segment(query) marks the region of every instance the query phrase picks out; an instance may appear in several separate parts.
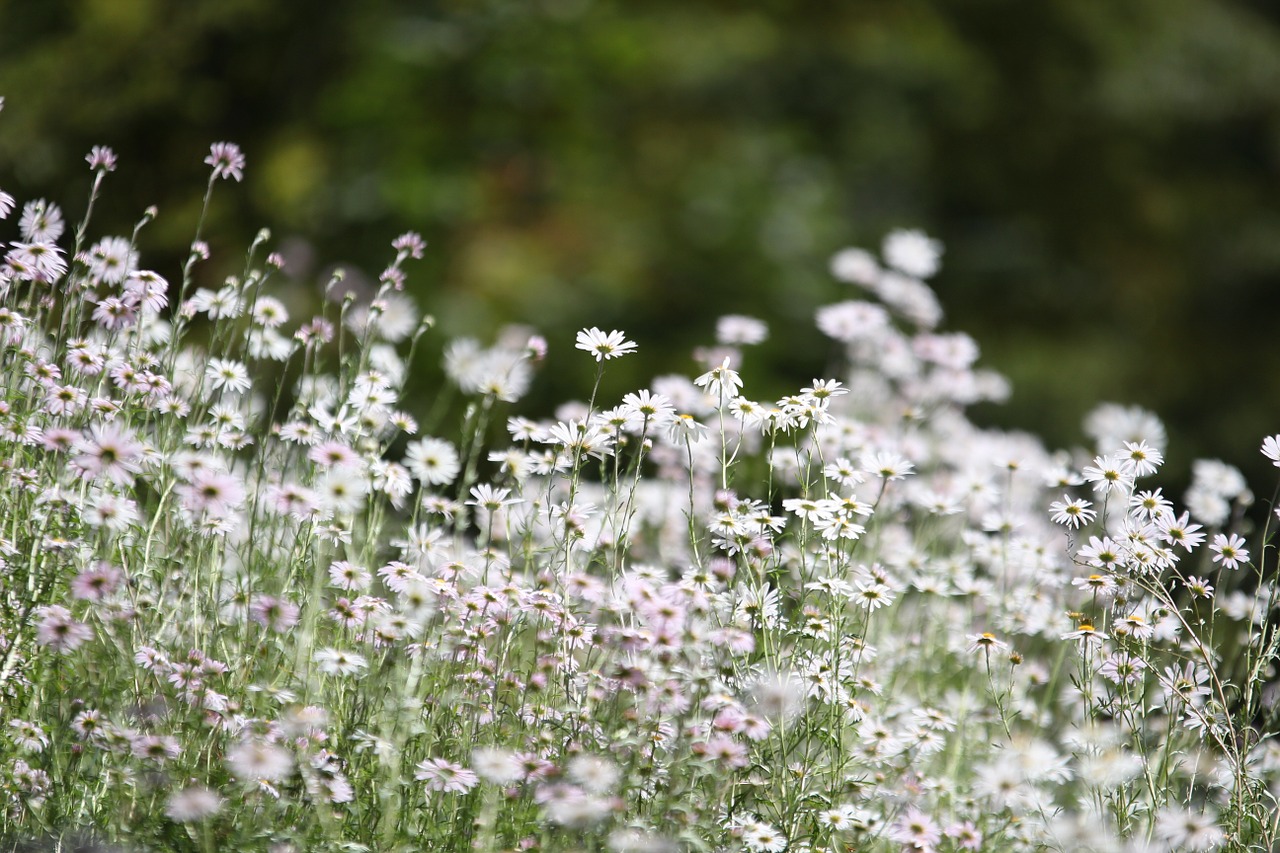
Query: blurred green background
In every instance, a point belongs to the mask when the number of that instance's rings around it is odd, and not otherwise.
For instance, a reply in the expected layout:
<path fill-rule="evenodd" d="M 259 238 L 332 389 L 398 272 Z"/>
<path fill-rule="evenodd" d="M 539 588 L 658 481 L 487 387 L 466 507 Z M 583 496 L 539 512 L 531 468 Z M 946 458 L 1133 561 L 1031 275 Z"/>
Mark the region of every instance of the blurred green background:
<path fill-rule="evenodd" d="M 522 321 L 542 329 L 554 348 L 528 411 L 586 394 L 593 364 L 571 353 L 573 331 L 586 325 L 626 329 L 644 354 L 609 367 L 607 395 L 637 389 L 656 373 L 692 370 L 690 348 L 711 340 L 717 315 L 742 312 L 769 320 L 773 338 L 747 365 L 748 394 L 772 398 L 823 372 L 832 349 L 811 326 L 814 308 L 852 294 L 827 276 L 829 254 L 848 244 L 875 249 L 888 229 L 919 226 L 945 242 L 944 270 L 936 282 L 951 328 L 973 334 L 990 365 L 1013 380 L 1011 403 L 975 412 L 980 422 L 1035 430 L 1054 446 L 1081 441 L 1080 418 L 1098 401 L 1136 402 L 1161 414 L 1170 430 L 1172 461 L 1208 454 L 1245 466 L 1259 492 L 1271 492 L 1257 448 L 1262 435 L 1280 431 L 1280 349 L 1276 344 L 1280 275 L 1280 3 L 1218 0 L 896 0 L 709 2 L 690 0 L 375 0 L 296 3 L 232 0 L 0 0 L 0 186 L 22 199 L 49 196 L 78 218 L 89 179 L 82 157 L 94 143 L 115 147 L 122 165 L 108 180 L 98 231 L 125 233 L 144 206 L 157 204 L 162 215 L 142 239 L 146 263 L 174 279 L 197 215 L 210 141 L 238 141 L 249 159 L 245 184 L 218 187 L 210 235 L 230 268 L 259 227 L 269 226 L 309 288 L 334 261 L 377 275 L 398 232 L 419 229 L 432 245 L 409 282 L 446 332 L 491 338 L 500 322 Z"/>

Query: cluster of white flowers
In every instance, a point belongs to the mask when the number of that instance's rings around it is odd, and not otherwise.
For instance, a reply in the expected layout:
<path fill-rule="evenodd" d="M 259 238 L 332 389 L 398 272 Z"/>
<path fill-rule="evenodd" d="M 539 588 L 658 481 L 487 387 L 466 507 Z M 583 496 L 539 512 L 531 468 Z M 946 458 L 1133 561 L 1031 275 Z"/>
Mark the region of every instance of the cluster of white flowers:
<path fill-rule="evenodd" d="M 817 309 L 817 327 L 840 346 L 839 370 L 775 400 L 753 396 L 741 349 L 768 339 L 765 323 L 739 313 L 721 317 L 695 376 L 666 375 L 616 400 L 570 401 L 542 420 L 503 411 L 529 391 L 550 344 L 527 329 L 507 329 L 491 347 L 468 338 L 443 343 L 444 370 L 466 413 L 419 410 L 404 349 L 432 326 L 401 288 L 422 238 L 402 234 L 373 294 L 326 307 L 291 331 L 284 302 L 266 293 L 283 263 L 274 253 L 239 276 L 206 281 L 207 247 L 198 234 L 177 287 L 140 264 L 135 239 L 109 236 L 67 248 L 57 205 L 27 201 L 0 263 L 1 440 L 0 697 L 6 718 L 0 752 L 0 836 L 33 834 L 55 823 L 152 849 L 480 849 L 998 851 L 1258 848 L 1276 844 L 1280 752 L 1263 687 L 1277 672 L 1275 550 L 1247 538 L 1252 497 L 1239 470 L 1218 461 L 1198 461 L 1184 510 L 1144 480 L 1160 474 L 1166 433 L 1153 414 L 1107 404 L 1087 418 L 1092 450 L 1053 453 L 1032 437 L 978 428 L 964 407 L 1005 396 L 1004 380 L 980 367 L 971 337 L 937 330 L 943 315 L 926 280 L 940 273 L 941 245 L 916 230 L 891 233 L 879 254 L 847 248 L 832 259 L 834 277 L 866 293 Z M 564 355 L 594 360 L 598 376 L 641 348 L 622 331 L 590 327 Z M 208 156 L 214 181 L 242 178 L 246 160 L 233 144 L 217 143 Z M 114 167 L 114 154 L 98 148 L 88 158 L 99 179 Z M 1279 434 L 1265 439 L 1261 452 L 1280 467 Z M 19 208 L 0 191 L 0 220 Z"/>

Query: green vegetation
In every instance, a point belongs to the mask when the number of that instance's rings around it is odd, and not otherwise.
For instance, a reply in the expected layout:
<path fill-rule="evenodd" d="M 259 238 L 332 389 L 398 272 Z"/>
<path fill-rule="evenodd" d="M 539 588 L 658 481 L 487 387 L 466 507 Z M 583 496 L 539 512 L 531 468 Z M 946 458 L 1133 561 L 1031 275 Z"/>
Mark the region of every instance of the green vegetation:
<path fill-rule="evenodd" d="M 1075 425 L 1098 398 L 1142 403 L 1167 419 L 1178 458 L 1215 453 L 1249 466 L 1253 436 L 1271 430 L 1280 379 L 1271 342 L 1280 259 L 1280 215 L 1273 204 L 1280 165 L 1280 13 L 1268 2 L 1149 0 L 1125 3 L 902 0 L 845 3 L 532 0 L 313 2 L 114 0 L 0 1 L 0 92 L 9 97 L 0 142 L 0 184 L 19 197 L 66 197 L 78 158 L 93 144 L 111 144 L 125 159 L 99 222 L 126 229 L 147 204 L 161 209 L 142 246 L 168 273 L 180 266 L 199 201 L 198 154 L 217 138 L 240 142 L 255 178 L 215 223 L 229 246 L 244 245 L 264 222 L 317 243 L 319 252 L 297 240 L 290 258 L 308 293 L 322 276 L 305 258 L 343 259 L 373 275 L 385 234 L 416 227 L 433 246 L 416 285 L 451 329 L 484 334 L 498 321 L 530 322 L 555 340 L 584 325 L 623 325 L 648 348 L 647 370 L 687 370 L 692 343 L 707 339 L 716 314 L 735 312 L 767 317 L 776 331 L 766 350 L 778 393 L 824 369 L 819 349 L 797 346 L 823 296 L 826 258 L 844 244 L 870 245 L 893 227 L 922 227 L 946 243 L 948 327 L 968 329 L 1017 391 L 1008 409 L 975 413 L 1065 443 L 1080 439 Z M 534 392 L 549 405 L 590 380 L 577 363 L 552 349 L 552 365 Z M 1206 393 L 1242 376 L 1249 390 L 1202 405 Z M 621 367 L 617 391 L 649 380 Z"/>

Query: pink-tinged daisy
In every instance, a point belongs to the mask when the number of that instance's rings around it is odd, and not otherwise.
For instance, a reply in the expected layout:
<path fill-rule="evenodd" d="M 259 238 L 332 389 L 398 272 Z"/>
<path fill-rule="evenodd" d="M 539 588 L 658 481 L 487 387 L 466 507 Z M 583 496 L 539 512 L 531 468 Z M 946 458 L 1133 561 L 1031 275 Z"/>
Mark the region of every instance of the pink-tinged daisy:
<path fill-rule="evenodd" d="M 60 207 L 43 199 L 26 202 L 19 223 L 19 228 L 24 240 L 29 242 L 54 243 L 62 236 L 65 225 Z"/>
<path fill-rule="evenodd" d="M 299 610 L 298 606 L 286 600 L 282 600 L 272 596 L 260 595 L 254 597 L 250 604 L 249 611 L 250 618 L 259 624 L 276 633 L 285 633 L 297 624 L 299 617 Z"/>
<path fill-rule="evenodd" d="M 347 445 L 339 441 L 331 440 L 312 447 L 308 453 L 308 459 L 325 468 L 339 467 L 346 468 L 358 467 L 361 461 L 359 455 Z"/>
<path fill-rule="evenodd" d="M 138 254 L 128 239 L 121 237 L 108 237 L 100 240 L 89 249 L 87 261 L 90 273 L 94 279 L 111 284 L 120 284 L 127 278 L 128 274 L 136 268 Z"/>
<path fill-rule="evenodd" d="M 45 411 L 50 415 L 57 417 L 76 414 L 84 408 L 88 400 L 87 392 L 77 386 L 68 384 L 69 385 L 53 385 L 48 388 L 45 399 Z"/>
<path fill-rule="evenodd" d="M 242 181 L 245 158 L 237 144 L 226 142 L 218 142 L 211 146 L 210 153 L 203 162 L 213 168 L 213 178 L 219 178 L 223 179 L 232 178 L 238 182 Z"/>
<path fill-rule="evenodd" d="M 128 304 L 116 296 L 108 296 L 98 302 L 92 314 L 92 319 L 105 329 L 111 330 L 121 329 L 133 325 L 136 320 L 136 307 Z"/>
<path fill-rule="evenodd" d="M 71 581 L 71 591 L 73 598 L 81 600 L 100 601 L 114 593 L 123 579 L 123 574 L 121 570 L 105 562 L 100 562 L 94 567 L 81 572 Z"/>
<path fill-rule="evenodd" d="M 91 171 L 112 172 L 116 170 L 117 158 L 113 150 L 107 147 L 95 145 L 85 159 Z"/>
<path fill-rule="evenodd" d="M 411 231 L 400 235 L 392 242 L 392 247 L 409 258 L 418 259 L 423 257 L 427 243 L 420 235 Z"/>
<path fill-rule="evenodd" d="M 99 424 L 89 427 L 89 435 L 80 441 L 77 448 L 79 453 L 71 462 L 86 479 L 104 477 L 121 486 L 129 485 L 141 470 L 143 446 L 135 440 L 133 433 L 127 428 L 112 424 Z"/>
<path fill-rule="evenodd" d="M 38 620 L 36 631 L 36 641 L 38 645 L 49 648 L 64 654 L 72 652 L 94 637 L 92 629 L 73 618 L 69 610 L 59 605 L 50 605 L 37 608 L 35 612 Z"/>
<path fill-rule="evenodd" d="M 300 520 L 308 518 L 318 511 L 318 498 L 312 490 L 298 484 L 287 483 L 279 486 L 273 486 L 268 489 L 266 497 L 267 504 L 279 514 L 288 515 Z"/>
<path fill-rule="evenodd" d="M 425 782 L 428 790 L 450 793 L 466 793 L 478 783 L 478 775 L 460 765 L 441 759 L 427 759 L 417 764 L 414 776 L 416 780 Z"/>
<path fill-rule="evenodd" d="M 175 488 L 175 492 L 179 497 L 184 508 L 196 515 L 207 513 L 215 515 L 225 515 L 241 505 L 245 496 L 244 489 L 239 479 L 232 474 L 208 469 L 200 469 L 193 472 L 190 483 L 182 484 Z"/>
<path fill-rule="evenodd" d="M 935 850 L 942 837 L 942 831 L 930 817 L 915 807 L 911 807 L 890 827 L 887 837 L 892 840 L 900 842 L 909 849 L 920 850 Z"/>
<path fill-rule="evenodd" d="M 1185 584 L 1187 590 L 1193 597 L 1207 600 L 1213 598 L 1214 587 L 1209 583 L 1207 579 L 1196 576 L 1191 576 L 1186 579 Z"/>
<path fill-rule="evenodd" d="M 131 751 L 135 757 L 160 763 L 175 759 L 182 753 L 176 737 L 169 735 L 137 735 L 131 743 Z"/>
<path fill-rule="evenodd" d="M 972 821 L 965 821 L 952 825 L 946 829 L 945 834 L 952 839 L 957 849 L 966 850 L 981 850 L 983 835 Z"/>
<path fill-rule="evenodd" d="M 49 737 L 39 725 L 25 720 L 15 719 L 10 722 L 10 736 L 16 745 L 25 750 L 37 753 L 43 752 L 50 742 Z"/>

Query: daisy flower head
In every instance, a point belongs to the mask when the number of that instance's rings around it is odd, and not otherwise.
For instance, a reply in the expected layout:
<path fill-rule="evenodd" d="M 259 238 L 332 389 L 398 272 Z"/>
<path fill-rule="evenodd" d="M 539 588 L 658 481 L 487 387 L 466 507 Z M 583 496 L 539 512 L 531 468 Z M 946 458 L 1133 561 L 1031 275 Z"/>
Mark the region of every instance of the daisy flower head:
<path fill-rule="evenodd" d="M 761 343 L 768 337 L 768 326 L 762 321 L 751 317 L 740 315 L 725 315 L 718 319 L 716 329 L 716 341 L 723 345 L 753 345 Z"/>
<path fill-rule="evenodd" d="M 605 794 L 613 790 L 620 777 L 620 771 L 613 762 L 595 755 L 579 754 L 569 761 L 567 768 L 569 778 L 589 792 L 597 794 Z"/>
<path fill-rule="evenodd" d="M 1077 498 L 1073 498 L 1064 494 L 1063 501 L 1055 502 L 1050 505 L 1051 519 L 1054 523 L 1063 525 L 1073 529 L 1078 529 L 1083 525 L 1091 523 L 1096 517 L 1097 513 L 1090 508 L 1094 505 L 1089 501 Z"/>
<path fill-rule="evenodd" d="M 55 243 L 61 236 L 65 227 L 63 216 L 59 207 L 43 199 L 38 199 L 25 203 L 19 222 L 19 230 L 25 241 L 32 243 Z"/>
<path fill-rule="evenodd" d="M 704 388 L 708 394 L 723 401 L 735 397 L 743 384 L 739 374 L 731 368 L 731 358 L 726 356 L 720 365 L 705 373 L 694 380 L 696 386 Z"/>
<path fill-rule="evenodd" d="M 779 853 L 787 848 L 787 837 L 770 825 L 759 821 L 751 821 L 742 826 L 742 840 L 747 849 L 759 853 Z"/>
<path fill-rule="evenodd" d="M 1102 601 L 1109 602 L 1118 594 L 1117 582 L 1109 575 L 1098 574 L 1094 573 L 1082 578 L 1076 578 L 1071 581 L 1071 585 L 1087 591 Z"/>
<path fill-rule="evenodd" d="M 72 597 L 79 600 L 101 601 L 113 594 L 121 584 L 124 578 L 123 572 L 109 563 L 100 562 L 93 567 L 80 572 L 73 580 L 71 584 Z"/>
<path fill-rule="evenodd" d="M 1272 461 L 1274 466 L 1280 467 L 1280 434 L 1265 437 L 1262 444 L 1261 451 L 1264 456 Z"/>
<path fill-rule="evenodd" d="M 899 454 L 889 451 L 868 454 L 862 458 L 863 471 L 888 481 L 902 479 L 913 472 L 914 465 L 904 457 Z"/>
<path fill-rule="evenodd" d="M 1141 680 L 1143 671 L 1146 667 L 1145 662 L 1124 651 L 1118 651 L 1110 655 L 1101 665 L 1099 669 L 1099 674 L 1116 684 L 1134 684 Z"/>
<path fill-rule="evenodd" d="M 251 385 L 247 369 L 241 362 L 229 359 L 213 358 L 209 362 L 206 368 L 205 377 L 213 390 L 224 390 L 231 394 L 240 394 L 249 389 Z"/>
<path fill-rule="evenodd" d="M 875 581 L 859 581 L 856 592 L 852 595 L 852 600 L 872 611 L 893 603 L 893 593 L 890 587 Z"/>
<path fill-rule="evenodd" d="M 1114 454 L 1106 457 L 1100 456 L 1095 458 L 1093 464 L 1084 468 L 1082 472 L 1085 481 L 1093 484 L 1094 491 L 1099 493 L 1111 491 L 1126 493 L 1132 489 L 1135 476 L 1135 467 L 1134 462 L 1120 454 Z"/>
<path fill-rule="evenodd" d="M 1250 556 L 1249 551 L 1243 547 L 1247 542 L 1237 534 L 1226 535 L 1217 533 L 1209 547 L 1214 553 L 1213 562 L 1220 562 L 1224 568 L 1235 570 L 1242 564 L 1247 564 Z"/>
<path fill-rule="evenodd" d="M 423 484 L 442 485 L 451 482 L 460 471 L 460 460 L 454 445 L 445 440 L 431 437 L 427 437 L 411 443 L 406 448 L 405 465 Z"/>
<path fill-rule="evenodd" d="M 39 725 L 24 720 L 17 719 L 10 721 L 10 736 L 14 743 L 22 749 L 37 753 L 42 752 L 50 743 L 49 737 Z"/>
<path fill-rule="evenodd" d="M 815 318 L 817 327 L 827 336 L 844 343 L 879 338 L 891 328 L 891 319 L 887 310 L 879 305 L 857 300 L 848 300 L 819 308 Z"/>
<path fill-rule="evenodd" d="M 677 445 L 682 445 L 686 442 L 697 443 L 708 434 L 708 429 L 705 425 L 698 422 L 690 413 L 679 413 L 673 417 L 668 425 L 667 435 L 671 442 Z"/>
<path fill-rule="evenodd" d="M 922 231 L 901 229 L 890 232 L 884 239 L 882 246 L 882 256 L 889 266 L 916 278 L 929 278 L 938 272 L 943 249 L 940 242 L 930 238 Z"/>
<path fill-rule="evenodd" d="M 497 488 L 487 483 L 474 486 L 470 489 L 471 500 L 464 502 L 467 505 L 494 512 L 505 506 L 523 503 L 523 498 L 510 498 L 510 490 L 506 488 Z"/>
<path fill-rule="evenodd" d="M 400 235 L 392 242 L 392 247 L 407 257 L 418 259 L 423 258 L 427 242 L 418 233 L 410 231 Z"/>
<path fill-rule="evenodd" d="M 208 469 L 198 469 L 193 471 L 189 482 L 176 486 L 175 491 L 181 500 L 183 507 L 194 514 L 207 513 L 214 515 L 226 515 L 243 504 L 245 497 L 245 489 L 239 478 L 229 473 Z"/>
<path fill-rule="evenodd" d="M 1153 490 L 1145 490 L 1130 497 L 1129 506 L 1131 513 L 1142 519 L 1155 521 L 1173 513 L 1173 504 L 1163 497 L 1161 488 Z"/>
<path fill-rule="evenodd" d="M 1189 552 L 1204 542 L 1205 534 L 1197 531 L 1203 529 L 1201 525 L 1190 522 L 1189 512 L 1183 512 L 1180 516 L 1166 515 L 1156 521 L 1160 537 L 1171 545 L 1179 545 Z"/>
<path fill-rule="evenodd" d="M 1003 649 L 1008 647 L 1007 643 L 998 639 L 995 634 L 988 632 L 983 632 L 969 635 L 966 651 L 972 654 L 976 654 L 980 651 L 986 654 Z"/>
<path fill-rule="evenodd" d="M 344 560 L 331 563 L 329 570 L 330 584 L 344 590 L 362 592 L 367 590 L 372 580 L 370 572 L 361 566 Z"/>
<path fill-rule="evenodd" d="M 367 668 L 367 660 L 361 655 L 350 651 L 333 648 L 323 648 L 316 651 L 314 658 L 318 670 L 325 675 L 342 677 L 359 674 Z"/>
<path fill-rule="evenodd" d="M 218 142 L 211 145 L 210 153 L 203 162 L 213 168 L 213 178 L 218 179 L 232 178 L 238 182 L 242 181 L 245 159 L 238 145 L 228 142 Z"/>
<path fill-rule="evenodd" d="M 141 473 L 144 447 L 137 441 L 133 432 L 127 428 L 105 423 L 91 425 L 86 436 L 82 438 L 77 447 L 79 454 L 73 459 L 73 464 L 87 480 L 102 477 L 122 486 L 131 485 L 136 474 Z"/>
<path fill-rule="evenodd" d="M 1168 849 L 1175 849 L 1193 851 L 1208 851 L 1218 849 L 1226 840 L 1223 831 L 1217 826 L 1217 812 L 1210 807 L 1202 807 L 1196 810 L 1184 810 L 1171 807 L 1161 810 L 1157 816 L 1155 830 L 1161 842 L 1168 845 Z"/>
<path fill-rule="evenodd" d="M 926 814 L 912 805 L 889 829 L 888 836 L 891 840 L 901 842 L 907 849 L 922 850 L 934 850 L 942 837 L 941 828 Z"/>
<path fill-rule="evenodd" d="M 97 171 L 110 172 L 115 171 L 117 164 L 117 158 L 112 149 L 102 146 L 93 146 L 90 152 L 85 158 L 91 171 Z"/>
<path fill-rule="evenodd" d="M 876 283 L 880 274 L 879 264 L 871 253 L 861 248 L 851 247 L 840 250 L 829 260 L 829 271 L 833 277 L 843 282 L 871 287 Z"/>
<path fill-rule="evenodd" d="M 519 781 L 525 777 L 525 770 L 518 755 L 508 750 L 490 747 L 476 749 L 472 754 L 471 764 L 477 776 L 488 782 L 500 785 L 508 785 Z"/>
<path fill-rule="evenodd" d="M 1092 642 L 1098 643 L 1106 639 L 1106 635 L 1100 631 L 1090 622 L 1081 622 L 1074 631 L 1069 632 L 1062 635 L 1062 639 L 1077 639 L 1087 643 Z"/>
<path fill-rule="evenodd" d="M 865 474 L 851 461 L 845 457 L 838 457 L 835 461 L 826 465 L 823 472 L 824 476 L 844 486 L 849 487 L 855 486 L 865 481 Z"/>
<path fill-rule="evenodd" d="M 269 783 L 281 781 L 290 775 L 294 766 L 293 757 L 287 750 L 277 744 L 256 740 L 245 740 L 228 750 L 224 760 L 234 776 L 244 781 L 261 781 Z"/>
<path fill-rule="evenodd" d="M 967 820 L 951 825 L 945 830 L 945 834 L 950 838 L 958 849 L 965 850 L 978 850 L 982 847 L 983 835 L 972 821 Z"/>
<path fill-rule="evenodd" d="M 1127 442 L 1144 443 L 1157 450 L 1167 445 L 1167 434 L 1162 422 L 1153 413 L 1136 406 L 1125 407 L 1114 403 L 1103 403 L 1087 415 L 1084 424 L 1084 431 L 1095 440 L 1099 453 L 1110 453 L 1119 449 Z"/>
<path fill-rule="evenodd" d="M 576 348 L 587 352 L 593 355 L 597 362 L 623 356 L 635 351 L 637 346 L 634 342 L 626 340 L 625 333 L 615 330 L 606 333 L 597 327 L 593 327 L 578 332 L 576 338 Z"/>
<path fill-rule="evenodd" d="M 676 411 L 670 400 L 664 394 L 654 394 L 645 388 L 635 393 L 630 393 L 624 396 L 621 408 L 625 411 L 641 419 L 642 424 L 646 422 L 660 427 L 668 425 L 676 416 Z"/>
<path fill-rule="evenodd" d="M 249 615 L 252 620 L 265 628 L 276 633 L 283 634 L 289 631 L 298 623 L 300 610 L 298 606 L 289 601 L 268 595 L 257 595 L 250 601 Z"/>
<path fill-rule="evenodd" d="M 479 782 L 477 774 L 457 764 L 441 759 L 429 759 L 421 762 L 416 766 L 415 779 L 426 783 L 428 790 L 450 793 L 466 793 Z"/>
<path fill-rule="evenodd" d="M 1119 455 L 1133 463 L 1135 476 L 1146 476 L 1154 473 L 1164 460 L 1163 454 L 1157 449 L 1149 446 L 1147 440 L 1142 440 L 1135 442 L 1126 440 L 1123 444 L 1124 448 Z"/>
<path fill-rule="evenodd" d="M 199 784 L 183 788 L 171 795 L 165 809 L 165 814 L 172 820 L 179 823 L 198 822 L 214 815 L 222 808 L 223 800 L 217 793 Z"/>

